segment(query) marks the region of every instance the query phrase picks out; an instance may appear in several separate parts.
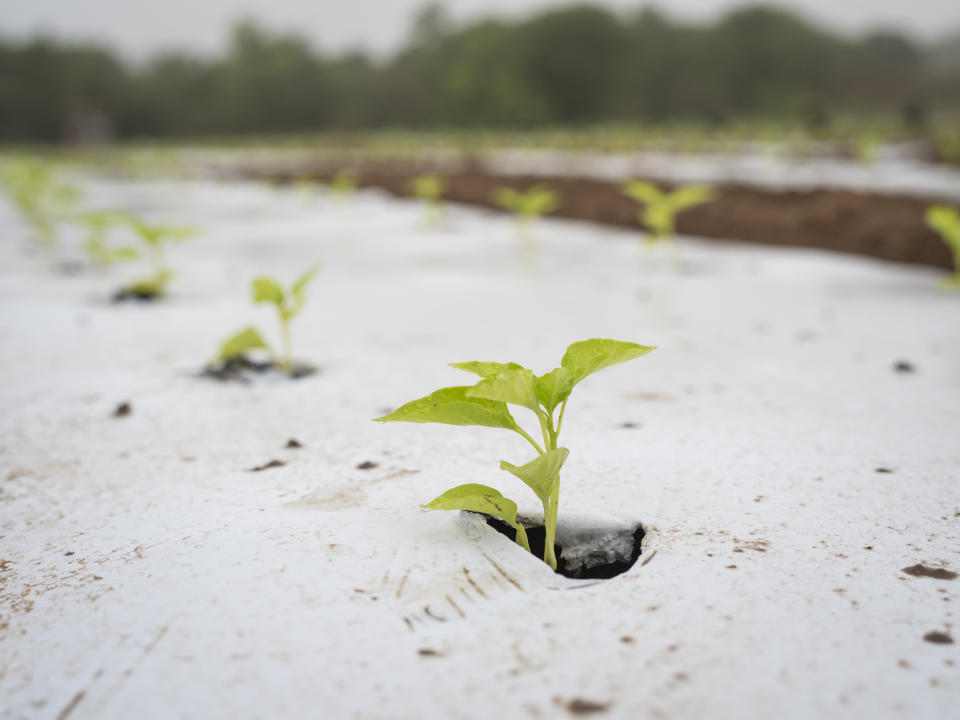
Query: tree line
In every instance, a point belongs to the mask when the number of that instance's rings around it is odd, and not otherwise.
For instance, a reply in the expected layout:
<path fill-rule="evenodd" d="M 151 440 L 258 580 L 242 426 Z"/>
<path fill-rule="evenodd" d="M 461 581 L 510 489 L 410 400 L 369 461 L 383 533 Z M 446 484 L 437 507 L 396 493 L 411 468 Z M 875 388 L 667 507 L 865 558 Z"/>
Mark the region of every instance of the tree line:
<path fill-rule="evenodd" d="M 93 131 L 120 138 L 302 132 L 335 129 L 570 126 L 606 122 L 722 122 L 745 118 L 786 119 L 818 124 L 839 113 L 900 113 L 906 122 L 919 126 L 931 111 L 960 107 L 960 39 L 926 46 L 893 31 L 853 37 L 831 32 L 785 10 L 755 5 L 733 11 L 710 24 L 679 22 L 651 8 L 621 15 L 586 3 L 549 10 L 521 20 L 486 19 L 457 26 L 449 21 L 439 6 L 427 6 L 416 17 L 406 44 L 390 59 L 378 62 L 361 53 L 326 55 L 297 35 L 269 32 L 250 20 L 236 24 L 223 57 L 207 59 L 179 53 L 161 55 L 138 67 L 125 64 L 106 47 L 58 42 L 41 38 L 24 41 L 0 40 L 0 139 L 11 141 L 56 141 L 72 134 Z"/>

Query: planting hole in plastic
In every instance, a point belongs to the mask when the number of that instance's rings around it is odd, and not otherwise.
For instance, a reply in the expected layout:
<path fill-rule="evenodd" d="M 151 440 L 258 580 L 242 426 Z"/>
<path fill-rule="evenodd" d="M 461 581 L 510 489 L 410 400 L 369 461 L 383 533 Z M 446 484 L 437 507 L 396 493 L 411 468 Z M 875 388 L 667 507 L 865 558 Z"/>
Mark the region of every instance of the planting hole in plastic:
<path fill-rule="evenodd" d="M 562 520 L 558 526 L 555 549 L 558 562 L 557 573 L 575 579 L 610 579 L 627 571 L 638 561 L 642 551 L 642 542 L 646 532 L 640 523 L 615 525 L 599 523 L 596 527 L 565 527 Z M 525 529 L 532 554 L 542 559 L 545 540 L 545 530 L 542 524 L 535 520 L 518 517 Z M 483 515 L 487 524 L 514 542 L 516 530 L 498 518 Z"/>

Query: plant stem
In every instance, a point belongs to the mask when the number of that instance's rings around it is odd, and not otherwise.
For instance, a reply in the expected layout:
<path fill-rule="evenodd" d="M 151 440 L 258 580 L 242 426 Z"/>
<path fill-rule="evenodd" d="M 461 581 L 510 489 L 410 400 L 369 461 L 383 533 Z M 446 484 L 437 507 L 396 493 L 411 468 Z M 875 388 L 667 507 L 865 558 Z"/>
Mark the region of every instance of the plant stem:
<path fill-rule="evenodd" d="M 555 432 L 555 438 L 558 437 L 561 429 L 564 417 L 565 408 L 567 403 L 567 398 L 562 403 Z"/>
<path fill-rule="evenodd" d="M 555 572 L 558 565 L 554 547 L 556 532 L 559 492 L 559 471 L 553 479 L 552 490 L 547 503 L 544 503 L 544 525 L 545 531 L 544 560 Z M 548 450 L 556 450 L 559 431 L 553 428 L 552 416 L 542 412 L 541 417 Z"/>
<path fill-rule="evenodd" d="M 518 425 L 516 431 L 530 443 L 537 451 L 539 455 L 545 454 L 544 449 L 525 431 L 520 427 Z"/>
<path fill-rule="evenodd" d="M 293 367 L 290 331 L 289 322 L 281 318 L 281 336 L 282 348 L 281 365 L 283 370 L 292 375 Z"/>
<path fill-rule="evenodd" d="M 544 504 L 545 530 L 544 560 L 555 572 L 558 565 L 554 547 L 556 533 L 557 515 L 559 495 L 559 474 L 553 484 L 553 489 L 547 503 Z"/>

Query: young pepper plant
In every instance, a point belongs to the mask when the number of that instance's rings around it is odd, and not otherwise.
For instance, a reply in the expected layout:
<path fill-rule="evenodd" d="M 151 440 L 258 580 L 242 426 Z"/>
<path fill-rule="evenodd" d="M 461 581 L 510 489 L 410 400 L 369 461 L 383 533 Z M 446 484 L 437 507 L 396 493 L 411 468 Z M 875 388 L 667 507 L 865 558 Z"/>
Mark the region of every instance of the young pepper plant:
<path fill-rule="evenodd" d="M 629 180 L 621 188 L 624 194 L 643 205 L 638 214 L 638 221 L 648 229 L 647 242 L 652 244 L 664 239 L 672 239 L 675 235 L 676 216 L 683 210 L 712 200 L 714 196 L 712 189 L 701 185 L 690 185 L 681 187 L 672 192 L 661 191 L 655 184 L 639 180 Z"/>
<path fill-rule="evenodd" d="M 252 299 L 254 303 L 263 303 L 272 304 L 276 310 L 280 328 L 281 348 L 280 353 L 275 352 L 255 327 L 247 327 L 230 336 L 221 344 L 218 354 L 213 360 L 212 364 L 223 363 L 257 349 L 265 350 L 273 359 L 275 364 L 288 374 L 293 374 L 294 368 L 290 328 L 292 321 L 302 309 L 306 301 L 306 289 L 320 268 L 314 267 L 303 274 L 286 290 L 274 279 L 264 276 L 254 278 L 252 282 Z"/>
<path fill-rule="evenodd" d="M 513 213 L 516 219 L 518 234 L 525 236 L 529 235 L 531 225 L 540 216 L 551 213 L 559 207 L 557 193 L 544 185 L 535 185 L 524 191 L 504 187 L 496 189 L 493 194 L 493 202 L 509 212 Z"/>
<path fill-rule="evenodd" d="M 0 178 L 12 201 L 30 227 L 33 240 L 56 254 L 57 248 L 57 225 L 68 217 L 80 198 L 80 191 L 74 186 L 63 182 L 59 179 L 50 163 L 29 159 L 18 159 L 4 163 Z"/>
<path fill-rule="evenodd" d="M 108 244 L 107 238 L 111 230 L 127 221 L 125 214 L 119 212 L 103 211 L 90 211 L 76 216 L 75 220 L 86 229 L 86 236 L 83 247 L 88 258 L 92 264 L 101 268 L 106 268 L 119 262 L 134 260 L 141 255 L 135 247 L 126 245 L 112 246 Z"/>
<path fill-rule="evenodd" d="M 940 205 L 929 207 L 926 214 L 926 221 L 929 227 L 939 233 L 952 252 L 954 261 L 955 270 L 953 274 L 944 278 L 941 282 L 944 287 L 951 289 L 960 290 L 960 213 L 956 208 Z"/>
<path fill-rule="evenodd" d="M 174 272 L 166 260 L 166 249 L 168 245 L 185 240 L 196 235 L 198 231 L 194 228 L 149 223 L 133 215 L 124 215 L 123 220 L 142 243 L 152 269 L 151 274 L 133 282 L 127 289 L 129 293 L 141 298 L 154 299 L 163 296 L 170 281 L 174 277 Z"/>
<path fill-rule="evenodd" d="M 445 188 L 445 182 L 439 175 L 433 174 L 415 176 L 411 182 L 411 190 L 415 197 L 423 201 L 426 208 L 424 224 L 428 227 L 436 226 L 442 215 L 442 198 Z"/>
<path fill-rule="evenodd" d="M 451 363 L 452 367 L 476 374 L 481 378 L 475 385 L 442 388 L 422 398 L 410 402 L 375 421 L 382 422 L 438 423 L 467 426 L 480 426 L 510 430 L 524 438 L 537 452 L 537 458 L 519 466 L 502 460 L 500 467 L 519 478 L 536 494 L 543 507 L 545 534 L 544 561 L 556 571 L 557 561 L 554 548 L 559 500 L 560 471 L 569 454 L 568 449 L 559 445 L 559 437 L 568 400 L 575 386 L 590 375 L 607 367 L 645 355 L 656 348 L 612 339 L 591 339 L 574 343 L 567 348 L 559 367 L 539 376 L 517 363 L 477 362 Z M 425 509 L 462 510 L 487 513 L 500 518 L 516 529 L 516 542 L 529 551 L 526 532 L 517 518 L 517 503 L 489 486 L 471 483 L 454 487 L 421 507 Z M 541 437 L 540 443 L 518 424 L 508 408 L 508 403 L 530 410 L 536 417 Z"/>

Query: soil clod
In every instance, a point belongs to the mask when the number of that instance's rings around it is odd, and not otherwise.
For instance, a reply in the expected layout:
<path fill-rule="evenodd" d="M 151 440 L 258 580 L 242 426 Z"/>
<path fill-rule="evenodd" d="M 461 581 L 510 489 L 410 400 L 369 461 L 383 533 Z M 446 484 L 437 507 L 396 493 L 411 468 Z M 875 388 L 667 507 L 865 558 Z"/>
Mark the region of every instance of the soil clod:
<path fill-rule="evenodd" d="M 273 459 L 268 462 L 261 465 L 246 469 L 249 472 L 261 472 L 273 468 L 282 467 L 286 465 L 286 463 L 277 459 Z"/>
<path fill-rule="evenodd" d="M 374 469 L 379 465 L 375 462 L 367 460 L 360 463 L 356 467 L 357 469 L 364 470 Z"/>
<path fill-rule="evenodd" d="M 954 642 L 953 638 L 948 634 L 940 631 L 930 631 L 923 636 L 923 639 L 928 642 L 935 644 L 953 644 Z"/>
<path fill-rule="evenodd" d="M 566 703 L 565 707 L 567 711 L 574 715 L 579 716 L 605 712 L 610 708 L 611 704 L 598 702 L 580 698 L 576 698 Z"/>
<path fill-rule="evenodd" d="M 294 438 L 289 438 L 285 446 L 286 449 L 299 449 L 303 447 L 303 446 L 298 440 Z"/>
<path fill-rule="evenodd" d="M 937 568 L 926 566 L 922 564 L 917 564 L 912 566 L 900 569 L 901 571 L 915 577 L 928 577 L 936 579 L 948 580 L 952 580 L 958 577 L 958 573 L 949 570 L 945 568 Z"/>
<path fill-rule="evenodd" d="M 127 402 L 122 402 L 116 406 L 112 414 L 113 418 L 121 418 L 126 417 L 130 415 L 132 411 L 132 407 L 131 403 Z"/>

